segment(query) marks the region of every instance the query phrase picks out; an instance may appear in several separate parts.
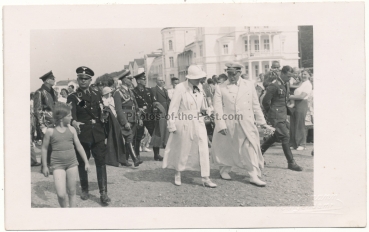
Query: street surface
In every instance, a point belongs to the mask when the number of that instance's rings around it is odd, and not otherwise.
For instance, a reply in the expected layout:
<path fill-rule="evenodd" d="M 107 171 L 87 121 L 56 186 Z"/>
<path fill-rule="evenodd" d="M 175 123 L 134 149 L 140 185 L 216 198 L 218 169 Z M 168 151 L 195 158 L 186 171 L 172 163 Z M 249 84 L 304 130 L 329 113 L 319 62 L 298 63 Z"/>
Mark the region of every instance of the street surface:
<path fill-rule="evenodd" d="M 108 184 L 108 195 L 112 200 L 107 207 L 228 207 L 267 206 L 312 206 L 314 190 L 313 183 L 314 157 L 310 155 L 314 144 L 307 144 L 307 149 L 303 151 L 292 150 L 297 163 L 305 169 L 301 172 L 296 172 L 287 169 L 287 162 L 284 156 L 280 143 L 276 143 L 265 154 L 266 165 L 261 179 L 267 183 L 266 187 L 262 188 L 249 184 L 245 170 L 234 168 L 230 174 L 232 180 L 228 181 L 220 178 L 217 165 L 211 164 L 211 179 L 219 186 L 213 189 L 202 186 L 200 171 L 182 171 L 182 186 L 174 186 L 174 170 L 160 168 L 162 162 L 154 161 L 152 152 L 142 152 L 141 156 L 144 163 L 137 169 L 122 167 L 107 166 Z M 31 187 L 32 207 L 59 208 L 53 180 L 53 176 L 45 177 L 40 172 L 40 166 L 31 168 Z M 90 199 L 84 201 L 80 199 L 80 186 L 78 180 L 77 197 L 77 207 L 101 207 L 95 167 L 93 157 L 90 161 L 91 171 L 89 177 Z M 36 148 L 38 160 L 41 160 L 39 147 Z M 165 150 L 161 149 L 161 156 Z"/>

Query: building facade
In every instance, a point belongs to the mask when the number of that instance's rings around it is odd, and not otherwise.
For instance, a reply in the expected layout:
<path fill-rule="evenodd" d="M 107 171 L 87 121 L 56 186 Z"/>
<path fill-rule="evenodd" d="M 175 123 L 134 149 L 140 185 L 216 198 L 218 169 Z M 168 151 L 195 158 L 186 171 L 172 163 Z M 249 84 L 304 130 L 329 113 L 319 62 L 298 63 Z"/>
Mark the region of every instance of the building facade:
<path fill-rule="evenodd" d="M 162 69 L 163 77 L 165 81 L 167 87 L 170 87 L 171 83 L 170 81 L 172 77 L 179 77 L 179 70 L 178 55 L 183 53 L 185 46 L 192 43 L 196 40 L 196 28 L 192 27 L 185 27 L 181 28 L 171 27 L 169 28 L 165 28 L 161 30 L 162 36 L 162 49 L 163 53 L 162 58 Z"/>
<path fill-rule="evenodd" d="M 178 76 L 182 82 L 187 74 L 188 65 L 195 64 L 202 66 L 203 70 L 208 73 L 208 78 L 215 74 L 218 75 L 225 72 L 225 63 L 232 61 L 241 63 L 246 67 L 241 71 L 247 74 L 255 81 L 260 73 L 265 73 L 271 66 L 272 61 L 276 60 L 280 61 L 281 66 L 285 65 L 289 65 L 293 67 L 298 67 L 299 58 L 298 53 L 298 26 L 280 27 L 263 26 L 255 27 L 245 26 L 247 27 L 230 27 L 214 28 L 216 27 L 195 28 L 195 40 L 188 43 L 184 47 L 182 52 L 177 55 Z"/>

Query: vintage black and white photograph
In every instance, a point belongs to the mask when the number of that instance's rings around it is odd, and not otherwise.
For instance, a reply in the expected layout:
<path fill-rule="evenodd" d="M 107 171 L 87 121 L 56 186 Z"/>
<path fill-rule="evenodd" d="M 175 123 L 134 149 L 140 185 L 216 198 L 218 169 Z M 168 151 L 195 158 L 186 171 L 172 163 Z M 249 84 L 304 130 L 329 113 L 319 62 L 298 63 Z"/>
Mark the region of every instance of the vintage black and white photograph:
<path fill-rule="evenodd" d="M 297 26 L 192 27 L 173 27 L 142 29 L 43 30 L 31 31 L 31 174 L 32 207 L 225 207 L 276 206 L 312 206 L 314 190 L 313 81 L 314 70 L 313 53 L 313 26 Z"/>
<path fill-rule="evenodd" d="M 362 226 L 362 215 L 356 220 L 334 224 L 335 218 L 351 218 L 366 208 L 365 195 L 365 148 L 361 142 L 365 138 L 364 102 L 358 99 L 353 104 L 357 109 L 355 133 L 349 135 L 355 142 L 346 141 L 349 118 L 344 111 L 337 114 L 339 106 L 334 93 L 344 97 L 348 93 L 331 86 L 337 84 L 346 85 L 334 75 L 327 75 L 328 69 L 333 72 L 326 57 L 333 54 L 323 34 L 334 34 L 337 26 L 320 25 L 318 20 L 289 20 L 285 17 L 266 20 L 243 12 L 251 5 L 227 6 L 234 14 L 221 10 L 221 5 L 198 4 L 184 7 L 167 5 L 85 6 L 33 6 L 28 11 L 40 14 L 24 30 L 5 27 L 5 32 L 18 38 L 22 30 L 28 33 L 18 49 L 16 40 L 4 39 L 5 44 L 16 52 L 5 49 L 5 61 L 17 58 L 18 50 L 24 53 L 25 58 L 18 66 L 25 65 L 22 71 L 26 75 L 20 87 L 5 81 L 7 95 L 11 89 L 22 88 L 22 113 L 5 111 L 8 120 L 15 120 L 10 115 L 30 115 L 30 121 L 23 119 L 17 130 L 7 129 L 7 141 L 16 152 L 15 139 L 18 135 L 23 142 L 17 148 L 28 151 L 22 155 L 23 174 L 18 186 L 22 186 L 22 195 L 16 191 L 8 199 L 22 198 L 18 205 L 25 208 L 24 213 L 39 217 L 49 211 L 49 217 L 58 217 L 61 208 L 70 208 L 70 214 L 53 226 L 27 226 L 16 225 L 16 219 L 8 216 L 8 224 L 17 229 L 51 229 L 216 228 L 304 227 L 323 225 Z M 359 68 L 348 90 L 353 94 L 365 94 L 365 69 Z M 77 214 L 76 208 L 85 212 L 83 218 L 103 212 L 92 224 L 66 225 L 67 218 Z M 102 224 L 97 221 L 120 213 L 131 220 L 126 224 Z M 273 18 L 274 9 L 291 12 L 286 8 L 267 3 L 263 9 L 263 15 Z M 347 147 L 355 145 L 357 157 L 354 166 L 347 167 L 352 151 Z M 6 80 L 17 77 L 13 62 L 5 71 Z M 337 187 L 347 189 L 356 183 L 359 190 L 347 197 Z M 195 218 L 198 211 L 198 221 L 188 226 L 178 215 Z M 303 6 L 288 5 L 294 15 L 303 14 Z M 8 15 L 18 15 L 27 8 L 9 7 Z M 142 225 L 129 212 L 144 212 Z M 357 38 L 357 52 L 364 43 L 359 32 Z M 6 168 L 16 163 L 6 156 Z M 343 62 L 351 56 L 334 55 Z M 15 170 L 7 169 L 8 177 L 16 175 Z M 352 53 L 356 50 L 340 49 L 340 53 Z M 349 208 L 351 201 L 361 207 Z M 54 19 L 62 14 L 66 21 Z M 246 214 L 248 221 L 237 220 Z M 362 60 L 357 60 L 357 66 L 363 65 Z M 118 14 L 122 8 L 127 15 Z M 8 207 L 15 209 L 12 200 Z M 169 15 L 178 16 L 171 21 Z M 51 17 L 56 21 L 42 20 Z M 288 216 L 297 219 L 289 221 Z M 128 16 L 137 14 L 137 18 Z"/>

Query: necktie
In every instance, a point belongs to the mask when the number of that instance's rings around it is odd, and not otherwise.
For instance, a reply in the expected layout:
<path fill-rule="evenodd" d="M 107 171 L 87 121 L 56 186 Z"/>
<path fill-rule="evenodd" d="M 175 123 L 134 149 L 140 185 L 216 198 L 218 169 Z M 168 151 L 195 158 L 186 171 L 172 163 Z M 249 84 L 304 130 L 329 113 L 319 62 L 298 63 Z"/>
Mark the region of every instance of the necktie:
<path fill-rule="evenodd" d="M 193 86 L 193 93 L 195 93 L 200 92 L 199 88 L 197 86 Z"/>

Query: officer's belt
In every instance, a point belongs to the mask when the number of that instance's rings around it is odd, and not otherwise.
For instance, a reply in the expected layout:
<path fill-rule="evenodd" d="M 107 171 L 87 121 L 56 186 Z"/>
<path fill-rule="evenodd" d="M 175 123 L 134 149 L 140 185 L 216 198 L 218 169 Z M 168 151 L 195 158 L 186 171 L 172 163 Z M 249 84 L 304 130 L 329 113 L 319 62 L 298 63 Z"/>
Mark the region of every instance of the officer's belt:
<path fill-rule="evenodd" d="M 133 106 L 122 106 L 122 109 L 130 110 L 134 110 L 136 108 Z"/>
<path fill-rule="evenodd" d="M 101 122 L 98 120 L 97 120 L 92 119 L 87 121 L 83 121 L 81 122 L 87 125 L 91 125 L 96 124 Z"/>

